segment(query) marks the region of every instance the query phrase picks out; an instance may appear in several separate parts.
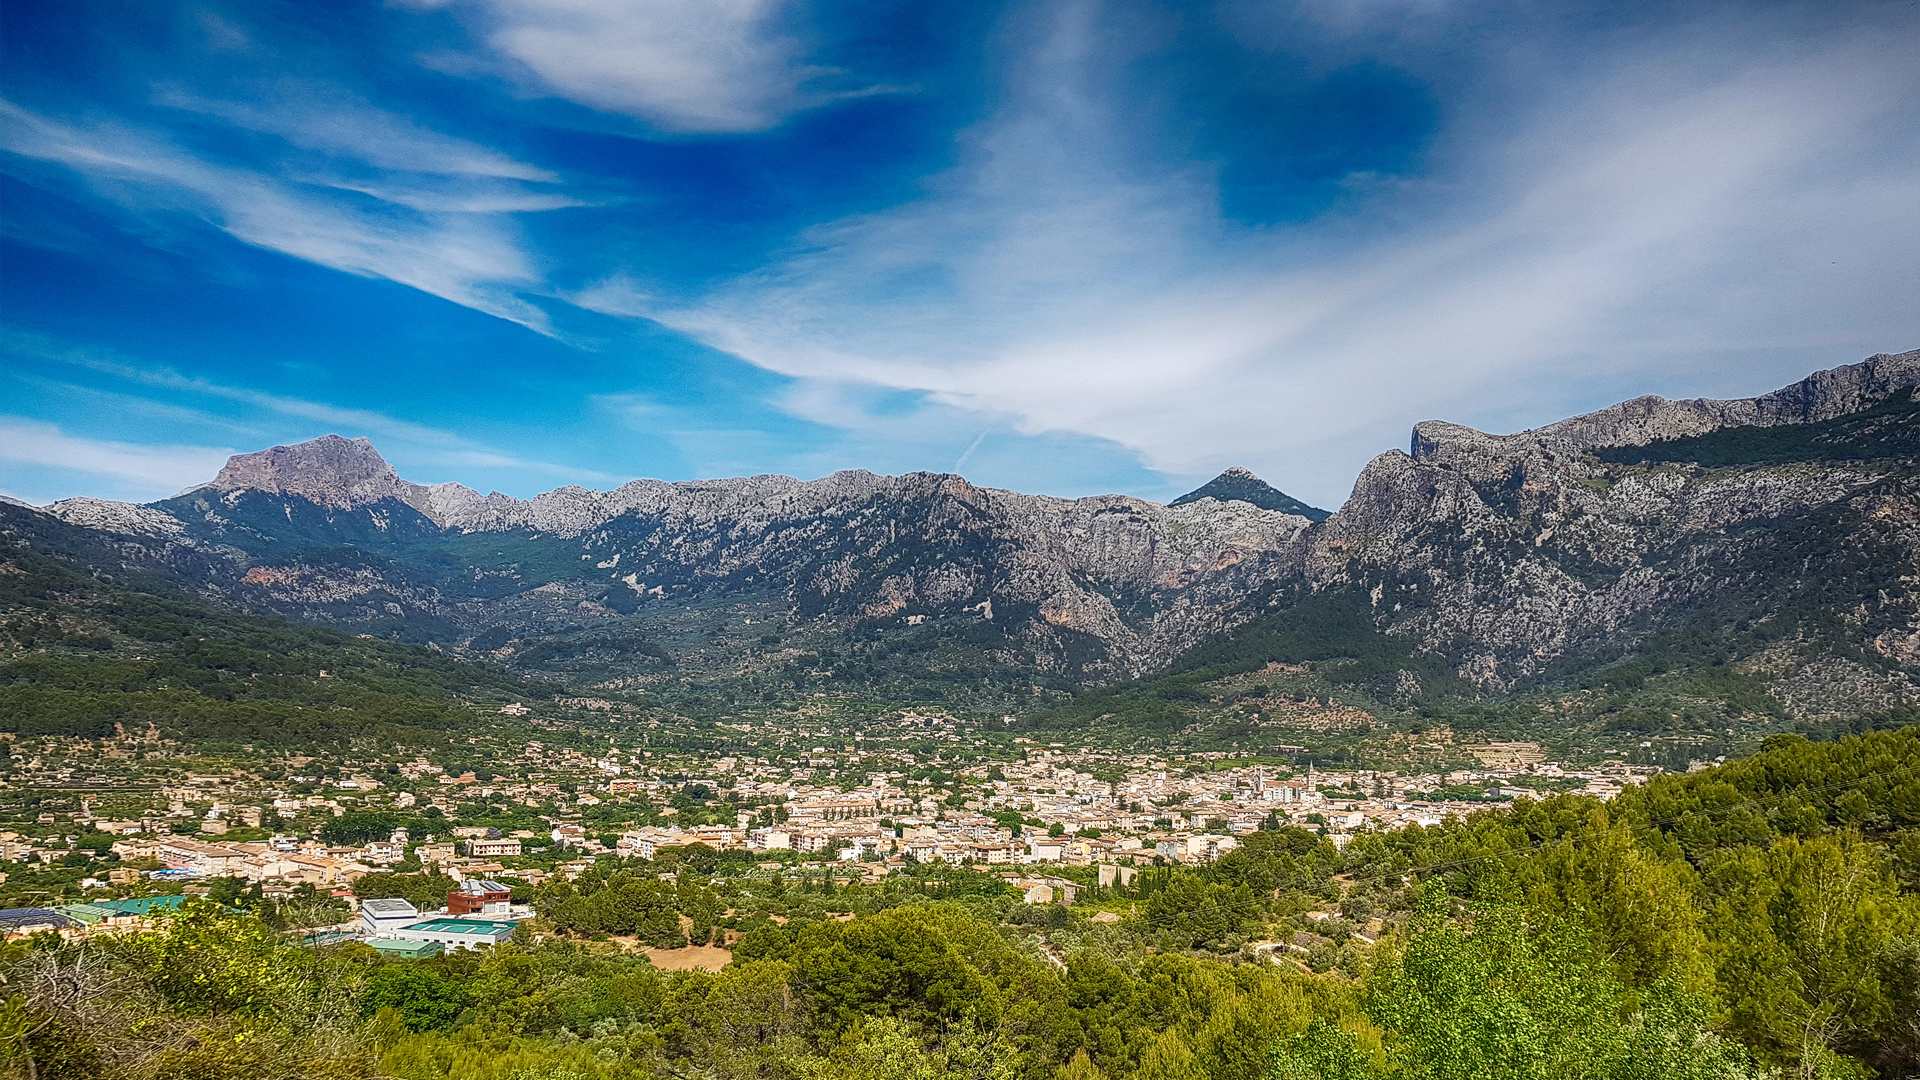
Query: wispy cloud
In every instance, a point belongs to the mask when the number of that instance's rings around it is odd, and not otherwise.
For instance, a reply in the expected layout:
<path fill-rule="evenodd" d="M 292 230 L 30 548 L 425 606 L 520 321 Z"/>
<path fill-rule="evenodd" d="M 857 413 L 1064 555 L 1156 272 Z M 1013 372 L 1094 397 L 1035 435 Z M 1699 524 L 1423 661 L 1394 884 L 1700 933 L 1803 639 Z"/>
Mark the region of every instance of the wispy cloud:
<path fill-rule="evenodd" d="M 488 46 L 518 67 L 540 89 L 598 110 L 637 117 L 672 132 L 743 133 L 771 128 L 794 112 L 851 96 L 893 91 L 887 87 L 822 88 L 820 81 L 843 73 L 804 63 L 802 45 L 783 24 L 793 4 L 772 0 L 410 0 L 415 7 L 458 7 L 475 13 Z"/>
<path fill-rule="evenodd" d="M 408 117 L 376 107 L 334 85 L 314 80 L 272 80 L 257 88 L 253 100 L 240 101 L 202 96 L 177 85 L 161 85 L 155 92 L 155 101 L 168 107 L 217 117 L 243 129 L 278 136 L 294 146 L 344 157 L 385 170 L 555 183 L 561 178 L 554 172 L 518 161 L 488 147 L 428 129 Z"/>
<path fill-rule="evenodd" d="M 327 189 L 303 185 L 249 169 L 223 165 L 199 158 L 144 132 L 113 124 L 75 125 L 50 119 L 0 100 L 0 151 L 65 166 L 84 176 L 100 194 L 136 214 L 193 213 L 242 242 L 357 275 L 387 279 L 545 332 L 549 323 L 544 312 L 518 294 L 540 279 L 506 223 L 497 217 L 417 211 L 387 202 L 356 206 L 324 194 Z"/>
<path fill-rule="evenodd" d="M 408 457 L 424 465 L 520 469 L 542 474 L 597 481 L 615 481 L 616 477 L 590 469 L 520 458 L 476 443 L 472 439 L 444 429 L 399 419 L 377 411 L 345 407 L 225 384 L 186 374 L 165 366 L 138 362 L 111 350 L 67 344 L 43 335 L 0 329 L 0 354 L 26 356 L 76 367 L 141 385 L 228 401 L 370 437 L 388 444 L 403 443 L 411 449 Z M 199 417 L 203 415 L 154 403 L 151 408 Z"/>
<path fill-rule="evenodd" d="M 56 425 L 20 417 L 0 416 L 0 461 L 12 466 L 26 465 L 75 471 L 129 484 L 142 490 L 146 499 L 164 497 L 213 476 L 235 450 L 216 447 L 139 444 L 91 439 L 67 434 Z"/>
<path fill-rule="evenodd" d="M 1873 29 L 1702 59 L 1700 40 L 1618 56 L 1580 90 L 1534 112 L 1510 105 L 1516 135 L 1454 145 L 1456 188 L 1408 182 L 1369 205 L 1377 220 L 1346 212 L 1290 229 L 1250 230 L 1223 221 L 1209 175 L 1128 159 L 1126 124 L 1094 82 L 1105 65 L 1093 7 L 1068 5 L 1021 59 L 1005 112 L 965 138 L 972 155 L 923 201 L 816 229 L 782 262 L 736 280 L 695 305 L 673 309 L 611 286 L 589 298 L 607 309 L 638 309 L 756 364 L 823 384 L 859 383 L 925 394 L 928 402 L 1010 419 L 1015 430 L 1076 432 L 1125 443 L 1155 469 L 1186 475 L 1243 462 L 1330 502 L 1365 457 L 1400 440 L 1407 422 L 1450 409 L 1489 413 L 1543 402 L 1540 384 L 1647 370 L 1700 350 L 1789 345 L 1827 352 L 1865 338 L 1885 347 L 1911 346 L 1911 250 L 1920 243 L 1920 161 L 1910 109 L 1920 77 L 1895 39 Z M 1381 228 L 1394 217 L 1420 226 Z"/>
<path fill-rule="evenodd" d="M 200 377 L 185 375 L 169 367 L 138 362 L 111 350 L 66 344 L 43 335 L 0 329 L 0 350 L 76 366 L 131 382 L 252 405 L 287 416 L 338 425 L 375 436 L 393 437 L 424 446 L 463 448 L 471 446 L 468 440 L 449 431 L 393 418 L 374 411 L 342 407 L 217 383 Z"/>

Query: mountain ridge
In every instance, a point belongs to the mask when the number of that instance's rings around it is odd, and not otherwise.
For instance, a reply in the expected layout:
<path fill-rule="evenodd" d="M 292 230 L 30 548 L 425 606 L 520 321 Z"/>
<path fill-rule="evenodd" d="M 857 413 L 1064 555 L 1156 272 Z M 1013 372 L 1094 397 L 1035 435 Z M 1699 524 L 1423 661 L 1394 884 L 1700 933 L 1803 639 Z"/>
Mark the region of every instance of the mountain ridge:
<path fill-rule="evenodd" d="M 1409 667 L 1394 682 L 1411 693 L 1435 678 L 1498 694 L 1632 648 L 1684 624 L 1735 640 L 1734 628 L 1799 610 L 1790 584 L 1819 582 L 1818 616 L 1775 681 L 1796 701 L 1818 697 L 1812 664 L 1895 705 L 1917 694 L 1908 667 L 1920 659 L 1920 545 L 1912 409 L 1899 403 L 1920 380 L 1919 349 L 1822 372 L 1756 399 L 1674 401 L 1645 397 L 1507 437 L 1431 420 L 1416 425 L 1409 451 L 1388 450 L 1366 466 L 1341 510 L 1314 520 L 1219 494 L 1281 492 L 1234 470 L 1169 505 L 1115 495 L 1064 500 L 976 486 L 948 473 L 884 477 L 856 469 L 808 481 L 776 475 L 673 483 L 639 479 L 602 493 L 571 485 L 525 500 L 403 480 L 366 440 L 328 439 L 235 457 L 213 482 L 147 506 L 64 499 L 43 512 L 119 540 L 128 557 L 204 567 L 202 588 L 301 620 L 360 627 L 618 686 L 690 676 L 834 685 L 886 654 L 941 685 L 1059 677 L 1071 683 L 1124 681 L 1163 670 L 1199 644 L 1268 633 L 1278 660 L 1311 636 L 1301 618 L 1346 620 L 1329 640 L 1387 640 Z M 1843 426 L 1816 450 L 1775 437 L 1754 457 L 1742 432 Z M 1849 581 L 1876 597 L 1862 615 L 1843 612 Z M 1781 545 L 1811 545 L 1798 572 L 1781 562 Z M 1685 458 L 1705 436 L 1718 439 L 1711 465 Z M 1857 563 L 1847 579 L 1819 564 L 1843 556 Z"/>

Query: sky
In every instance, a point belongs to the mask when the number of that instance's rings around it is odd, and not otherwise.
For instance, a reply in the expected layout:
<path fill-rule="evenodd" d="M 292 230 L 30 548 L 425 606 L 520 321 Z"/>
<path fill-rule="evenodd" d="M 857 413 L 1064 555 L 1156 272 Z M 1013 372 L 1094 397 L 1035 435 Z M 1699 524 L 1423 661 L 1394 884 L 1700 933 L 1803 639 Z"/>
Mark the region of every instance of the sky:
<path fill-rule="evenodd" d="M 150 502 L 211 478 L 228 455 L 335 433 L 369 437 L 404 477 L 526 496 L 564 484 L 848 470 L 957 472 L 980 484 L 1065 496 L 1118 492 L 1164 501 L 1237 464 L 1301 499 L 1335 509 L 1366 462 L 1430 417 L 1512 432 L 1639 395 L 1749 397 L 1868 354 L 1920 348 L 1920 5 L 1596 0 L 1299 0 L 1295 2 L 616 0 L 402 0 L 324 3 L 13 0 L 0 7 L 0 492 L 36 504 L 77 495 Z"/>

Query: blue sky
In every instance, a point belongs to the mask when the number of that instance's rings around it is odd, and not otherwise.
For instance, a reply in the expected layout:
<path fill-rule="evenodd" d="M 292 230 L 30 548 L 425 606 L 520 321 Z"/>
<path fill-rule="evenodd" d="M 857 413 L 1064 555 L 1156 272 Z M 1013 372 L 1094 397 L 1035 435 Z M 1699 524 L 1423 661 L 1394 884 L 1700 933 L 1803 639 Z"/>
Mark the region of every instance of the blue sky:
<path fill-rule="evenodd" d="M 369 436 L 406 477 L 526 495 L 557 486 L 779 472 L 954 470 L 984 484 L 1071 496 L 1114 490 L 1164 500 L 1237 463 L 1310 502 L 1337 507 L 1360 467 L 1429 416 L 1510 432 L 1638 394 L 1744 396 L 1871 353 L 1920 347 L 1920 13 L 1913 4 L 1308 0 L 1292 3 L 788 3 L 777 0 L 405 0 L 303 4 L 15 0 L 0 13 L 0 490 L 38 504 L 76 494 L 150 501 L 212 476 L 227 454 L 333 433 Z"/>

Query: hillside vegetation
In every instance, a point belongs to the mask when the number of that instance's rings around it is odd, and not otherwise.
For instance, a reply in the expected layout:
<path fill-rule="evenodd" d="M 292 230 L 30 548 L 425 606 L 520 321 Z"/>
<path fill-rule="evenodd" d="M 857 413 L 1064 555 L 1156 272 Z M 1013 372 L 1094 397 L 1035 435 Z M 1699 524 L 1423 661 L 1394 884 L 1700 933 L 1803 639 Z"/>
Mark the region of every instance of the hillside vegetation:
<path fill-rule="evenodd" d="M 468 700 L 496 701 L 551 695 L 542 684 L 422 647 L 253 616 L 209 605 L 152 580 L 119 583 L 44 548 L 17 545 L 0 554 L 0 732 L 99 738 L 120 734 L 197 742 L 301 747 L 367 740 L 433 745 L 475 724 Z"/>

